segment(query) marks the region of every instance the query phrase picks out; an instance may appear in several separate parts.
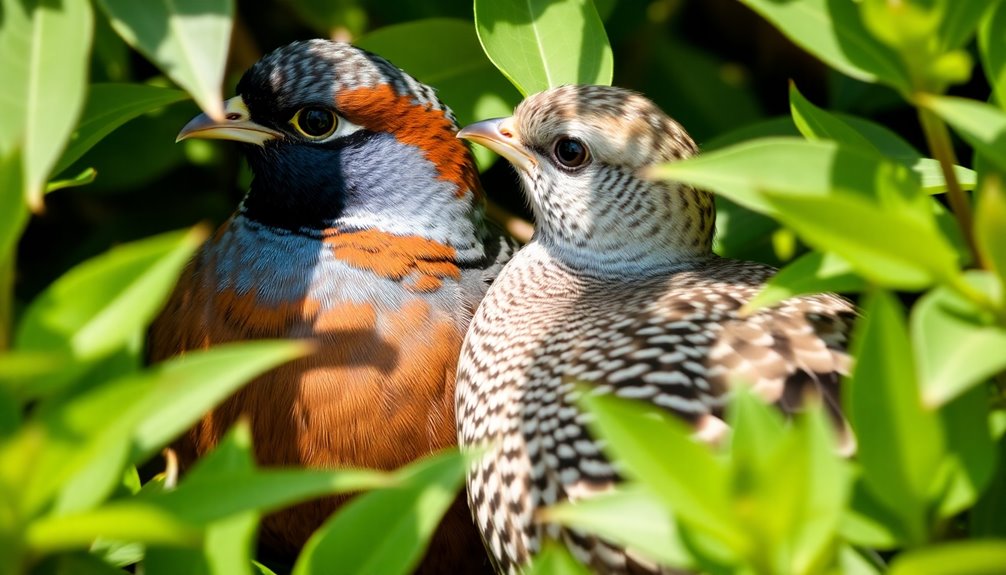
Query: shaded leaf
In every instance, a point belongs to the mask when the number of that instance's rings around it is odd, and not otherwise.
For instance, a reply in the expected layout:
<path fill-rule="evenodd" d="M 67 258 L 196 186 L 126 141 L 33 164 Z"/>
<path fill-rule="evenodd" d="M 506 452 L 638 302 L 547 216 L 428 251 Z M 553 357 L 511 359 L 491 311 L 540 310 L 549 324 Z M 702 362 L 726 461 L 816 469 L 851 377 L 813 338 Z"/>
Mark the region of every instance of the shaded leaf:
<path fill-rule="evenodd" d="M 16 147 L 20 147 L 23 173 L 21 184 L 29 204 L 36 210 L 40 208 L 46 181 L 72 131 L 83 106 L 93 28 L 93 15 L 90 2 L 82 1 L 47 2 L 40 0 L 6 0 L 2 3 L 3 25 L 0 29 L 0 75 L 4 83 L 3 110 L 0 114 L 0 153 L 8 154 Z"/>
<path fill-rule="evenodd" d="M 206 113 L 214 119 L 223 121 L 223 105 L 222 86 L 234 10 L 233 0 L 156 0 L 140 3 L 129 0 L 99 0 L 113 27 L 128 43 L 152 61 L 170 78 L 189 93 Z"/>
<path fill-rule="evenodd" d="M 975 387 L 950 402 L 939 411 L 945 432 L 947 451 L 948 482 L 938 510 L 939 517 L 951 517 L 973 506 L 988 486 L 997 465 L 997 451 L 992 439 L 989 426 L 987 392 L 983 387 Z"/>
<path fill-rule="evenodd" d="M 979 192 L 974 219 L 974 238 L 984 264 L 996 273 L 999 278 L 1000 290 L 1006 292 L 1006 192 L 1003 188 L 1002 176 L 995 173 L 985 173 L 982 187 Z M 1006 306 L 1006 293 L 1001 293 L 999 302 Z"/>
<path fill-rule="evenodd" d="M 552 541 L 547 541 L 539 554 L 535 556 L 532 566 L 527 571 L 527 575 L 589 575 L 590 571 L 575 559 L 566 548 Z"/>
<path fill-rule="evenodd" d="M 595 84 L 610 85 L 612 77 L 612 54 L 603 25 L 591 0 L 571 0 L 560 2 L 545 0 L 475 0 L 475 21 L 479 39 L 485 52 L 496 67 L 526 96 L 565 84 Z"/>
<path fill-rule="evenodd" d="M 56 166 L 54 173 L 59 173 L 71 165 L 99 141 L 121 125 L 138 116 L 164 106 L 188 98 L 184 92 L 155 86 L 136 84 L 92 84 L 89 89 L 87 98 L 79 124 L 71 136 L 69 144 Z"/>
<path fill-rule="evenodd" d="M 985 74 L 991 87 L 996 100 L 1001 108 L 1006 109 L 1006 36 L 1002 32 L 1006 27 L 1006 3 L 1000 0 L 995 6 L 987 12 L 979 28 L 978 39 L 978 45 Z"/>
<path fill-rule="evenodd" d="M 75 176 L 70 178 L 51 181 L 46 185 L 45 192 L 46 194 L 63 189 L 85 186 L 94 182 L 97 176 L 97 172 L 92 168 L 87 168 Z"/>
<path fill-rule="evenodd" d="M 359 574 L 381 573 L 389 575 L 410 573 L 415 569 L 443 515 L 455 500 L 469 464 L 469 458 L 456 451 L 450 451 L 420 460 L 397 472 L 396 485 L 359 496 L 343 507 L 314 534 L 305 546 L 293 570 L 293 575 L 324 574 L 331 572 L 332 565 L 338 565 L 340 573 Z M 374 536 L 379 529 L 381 537 Z"/>

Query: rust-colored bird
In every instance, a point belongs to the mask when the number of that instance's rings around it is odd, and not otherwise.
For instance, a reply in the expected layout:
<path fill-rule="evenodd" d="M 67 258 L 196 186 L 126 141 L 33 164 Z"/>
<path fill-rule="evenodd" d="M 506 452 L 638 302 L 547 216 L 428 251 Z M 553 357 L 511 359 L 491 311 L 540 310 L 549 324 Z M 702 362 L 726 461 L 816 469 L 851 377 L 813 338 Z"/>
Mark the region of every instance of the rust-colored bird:
<path fill-rule="evenodd" d="M 513 251 L 510 242 L 486 224 L 476 167 L 466 146 L 454 137 L 458 129 L 452 113 L 429 88 L 380 57 L 343 43 L 315 39 L 282 47 L 257 62 L 242 78 L 221 123 L 200 115 L 183 128 L 178 138 L 217 138 L 240 142 L 255 177 L 240 207 L 193 259 L 150 333 L 150 358 L 155 361 L 225 342 L 266 338 L 313 339 L 319 351 L 256 379 L 206 417 L 178 445 L 182 468 L 212 448 L 239 416 L 249 417 L 259 464 L 275 466 L 396 468 L 431 452 L 455 444 L 454 381 L 459 349 L 471 315 L 497 272 Z M 420 569 L 425 572 L 479 572 L 489 567 L 466 506 L 460 501 L 446 516 Z M 340 503 L 334 498 L 304 504 L 265 518 L 261 529 L 262 544 L 281 553 L 293 555 Z"/>

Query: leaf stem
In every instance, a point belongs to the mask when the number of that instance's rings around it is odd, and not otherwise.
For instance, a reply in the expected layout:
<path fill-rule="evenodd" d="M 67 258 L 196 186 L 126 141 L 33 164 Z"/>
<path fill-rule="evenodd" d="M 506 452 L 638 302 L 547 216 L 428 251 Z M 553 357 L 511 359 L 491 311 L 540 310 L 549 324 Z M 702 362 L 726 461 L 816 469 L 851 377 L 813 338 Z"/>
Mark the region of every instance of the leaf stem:
<path fill-rule="evenodd" d="M 933 112 L 924 107 L 918 107 L 919 117 L 930 151 L 940 164 L 947 188 L 948 201 L 970 251 L 974 262 L 980 267 L 985 268 L 974 240 L 973 231 L 973 218 L 969 199 L 956 177 L 954 166 L 957 162 L 947 127 Z"/>

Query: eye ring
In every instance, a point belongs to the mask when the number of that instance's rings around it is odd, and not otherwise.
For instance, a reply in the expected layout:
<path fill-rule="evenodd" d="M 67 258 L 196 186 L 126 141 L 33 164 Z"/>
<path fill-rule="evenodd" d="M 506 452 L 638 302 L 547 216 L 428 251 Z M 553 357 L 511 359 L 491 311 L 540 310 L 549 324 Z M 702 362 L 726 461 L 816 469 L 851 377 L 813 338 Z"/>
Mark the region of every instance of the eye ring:
<path fill-rule="evenodd" d="M 574 169 L 585 166 L 590 161 L 590 154 L 586 145 L 580 140 L 572 137 L 562 136 L 557 139 L 553 145 L 552 155 L 558 163 L 567 168 Z"/>
<path fill-rule="evenodd" d="M 321 107 L 313 106 L 299 109 L 291 119 L 290 123 L 298 134 L 310 140 L 323 140 L 331 136 L 336 130 L 338 126 L 338 118 L 332 110 Z"/>

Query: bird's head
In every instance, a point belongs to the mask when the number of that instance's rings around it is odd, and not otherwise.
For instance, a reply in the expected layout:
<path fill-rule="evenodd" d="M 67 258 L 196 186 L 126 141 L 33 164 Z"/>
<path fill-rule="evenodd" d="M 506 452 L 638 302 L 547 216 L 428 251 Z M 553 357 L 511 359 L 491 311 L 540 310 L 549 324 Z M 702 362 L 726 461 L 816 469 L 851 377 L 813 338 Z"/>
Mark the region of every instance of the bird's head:
<path fill-rule="evenodd" d="M 648 180 L 642 174 L 644 167 L 686 158 L 697 153 L 697 147 L 682 127 L 646 98 L 626 89 L 604 86 L 580 85 L 559 87 L 526 98 L 511 117 L 484 121 L 465 127 L 457 136 L 482 144 L 509 160 L 516 168 L 536 217 L 536 239 L 577 263 L 604 268 L 642 268 L 710 255 L 715 214 L 711 195 L 686 186 Z"/>
<path fill-rule="evenodd" d="M 347 44 L 320 39 L 292 43 L 265 56 L 246 72 L 237 86 L 237 95 L 225 103 L 225 119 L 217 122 L 202 114 L 184 126 L 177 139 L 194 138 L 226 139 L 240 142 L 255 177 L 241 209 L 245 216 L 264 224 L 293 231 L 313 232 L 329 229 L 375 229 L 403 235 L 422 235 L 449 244 L 451 234 L 470 234 L 480 193 L 476 168 L 467 147 L 453 137 L 458 129 L 453 114 L 428 87 L 380 57 Z"/>

